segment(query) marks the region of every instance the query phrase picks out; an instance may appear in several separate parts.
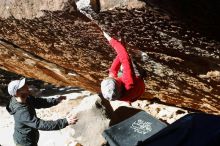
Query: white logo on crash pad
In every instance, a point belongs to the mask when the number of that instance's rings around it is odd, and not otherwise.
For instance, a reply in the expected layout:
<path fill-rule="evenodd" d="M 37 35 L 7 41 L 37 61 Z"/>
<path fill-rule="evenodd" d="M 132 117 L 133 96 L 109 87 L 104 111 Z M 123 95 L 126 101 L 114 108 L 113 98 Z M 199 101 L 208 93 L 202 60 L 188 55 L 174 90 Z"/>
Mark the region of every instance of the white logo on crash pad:
<path fill-rule="evenodd" d="M 152 131 L 152 126 L 151 128 L 152 123 L 151 122 L 147 122 L 140 119 L 136 121 L 132 123 L 132 124 L 130 128 L 132 129 L 136 132 L 140 134 L 146 134 Z"/>

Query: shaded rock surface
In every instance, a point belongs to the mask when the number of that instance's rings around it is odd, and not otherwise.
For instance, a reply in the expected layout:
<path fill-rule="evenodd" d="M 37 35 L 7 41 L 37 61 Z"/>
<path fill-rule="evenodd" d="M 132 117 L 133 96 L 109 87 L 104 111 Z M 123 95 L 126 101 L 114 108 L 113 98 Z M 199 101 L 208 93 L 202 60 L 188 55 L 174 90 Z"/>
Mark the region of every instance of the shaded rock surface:
<path fill-rule="evenodd" d="M 113 36 L 123 41 L 128 46 L 128 50 L 131 56 L 147 71 L 146 86 L 146 93 L 143 98 L 153 99 L 157 98 L 163 102 L 173 105 L 200 110 L 209 113 L 219 114 L 220 108 L 219 104 L 220 92 L 220 62 L 219 58 L 220 54 L 220 42 L 210 39 L 189 28 L 184 24 L 171 17 L 162 10 L 147 6 L 140 9 L 115 9 L 98 13 L 91 13 L 92 21 L 78 11 L 71 11 L 71 7 L 60 7 L 56 9 L 48 9 L 39 17 L 26 17 L 18 20 L 15 16 L 6 18 L 2 17 L 0 20 L 0 68 L 29 77 L 31 77 L 55 84 L 69 86 L 79 86 L 94 92 L 100 92 L 99 86 L 102 79 L 107 76 L 107 71 L 115 55 L 114 51 L 110 47 L 104 38 L 97 24 Z M 59 2 L 74 7 L 75 3 L 69 1 Z"/>
<path fill-rule="evenodd" d="M 168 12 L 172 15 L 184 21 L 185 21 L 188 26 L 189 27 L 201 32 L 210 37 L 214 39 L 220 40 L 220 28 L 218 27 L 220 24 L 220 2 L 217 0 L 213 0 L 212 2 L 204 0 L 196 1 L 198 0 L 177 0 L 179 1 L 173 0 L 145 0 L 149 3 L 156 7 L 162 8 Z"/>

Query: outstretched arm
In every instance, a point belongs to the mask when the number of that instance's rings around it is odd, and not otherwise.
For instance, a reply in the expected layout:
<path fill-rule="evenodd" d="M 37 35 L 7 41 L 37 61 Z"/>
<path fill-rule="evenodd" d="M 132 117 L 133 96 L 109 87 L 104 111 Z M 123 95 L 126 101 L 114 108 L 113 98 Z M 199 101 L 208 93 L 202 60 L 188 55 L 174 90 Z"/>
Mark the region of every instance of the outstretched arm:
<path fill-rule="evenodd" d="M 110 69 L 109 70 L 109 76 L 112 77 L 117 77 L 118 76 L 118 72 L 120 68 L 121 64 L 121 63 L 119 59 L 118 54 L 115 59 L 113 61 Z"/>
<path fill-rule="evenodd" d="M 29 110 L 24 110 L 17 114 L 18 117 L 19 115 L 19 122 L 21 122 L 28 126 L 36 129 L 49 131 L 53 130 L 57 130 L 62 129 L 71 124 L 75 124 L 77 122 L 77 118 L 74 116 L 70 117 L 69 115 L 67 118 L 60 119 L 53 121 L 52 120 L 48 121 L 43 120 L 39 118 L 35 115 L 30 114 L 28 111 Z"/>
<path fill-rule="evenodd" d="M 108 34 L 104 32 L 104 35 L 116 52 L 119 59 L 123 67 L 123 73 L 121 79 L 122 77 L 122 80 L 125 85 L 125 89 L 129 90 L 130 89 L 132 88 L 134 83 L 133 78 L 133 74 L 134 76 L 131 60 L 126 50 L 122 44 L 118 41 L 113 38 L 111 38 Z"/>
<path fill-rule="evenodd" d="M 31 102 L 34 107 L 35 108 L 39 109 L 40 108 L 48 108 L 56 105 L 62 101 L 63 100 L 67 98 L 65 96 L 61 96 L 57 98 L 41 98 L 29 97 L 29 101 Z"/>
<path fill-rule="evenodd" d="M 115 59 L 113 61 L 110 69 L 109 70 L 109 76 L 112 77 L 117 77 L 117 75 L 121 65 L 121 64 L 118 54 Z M 103 32 L 104 35 L 107 40 L 110 41 L 112 38 L 105 32 Z"/>

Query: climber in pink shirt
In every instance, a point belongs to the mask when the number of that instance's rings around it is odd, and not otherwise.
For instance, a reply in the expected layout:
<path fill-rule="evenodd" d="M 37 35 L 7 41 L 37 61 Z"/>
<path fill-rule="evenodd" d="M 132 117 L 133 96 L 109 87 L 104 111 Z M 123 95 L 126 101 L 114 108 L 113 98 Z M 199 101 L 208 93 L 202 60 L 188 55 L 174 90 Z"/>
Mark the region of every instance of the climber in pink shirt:
<path fill-rule="evenodd" d="M 145 86 L 143 78 L 140 75 L 137 71 L 134 64 L 133 64 L 131 59 L 130 58 L 128 53 L 125 48 L 121 43 L 104 32 L 104 35 L 114 49 L 116 51 L 117 55 L 112 64 L 110 69 L 109 70 L 109 77 L 105 78 L 101 83 L 101 90 L 103 97 L 109 100 L 119 100 L 129 102 L 129 103 L 134 101 L 138 99 L 143 94 L 145 90 Z M 117 76 L 121 65 L 123 69 L 123 72 L 121 76 Z"/>

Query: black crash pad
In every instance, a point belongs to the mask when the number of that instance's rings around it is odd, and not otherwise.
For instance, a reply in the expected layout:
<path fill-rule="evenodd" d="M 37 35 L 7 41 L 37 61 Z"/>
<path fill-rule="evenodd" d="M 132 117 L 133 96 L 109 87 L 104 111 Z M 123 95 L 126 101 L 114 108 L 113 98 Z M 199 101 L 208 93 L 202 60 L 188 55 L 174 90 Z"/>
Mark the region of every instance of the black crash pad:
<path fill-rule="evenodd" d="M 138 145 L 138 143 L 145 141 L 145 140 L 161 130 L 162 129 L 166 127 L 167 125 L 149 114 L 144 111 L 141 111 L 131 117 L 117 124 L 112 126 L 109 128 L 105 130 L 104 129 L 103 135 L 108 142 L 109 145 L 112 146 L 134 146 Z"/>

